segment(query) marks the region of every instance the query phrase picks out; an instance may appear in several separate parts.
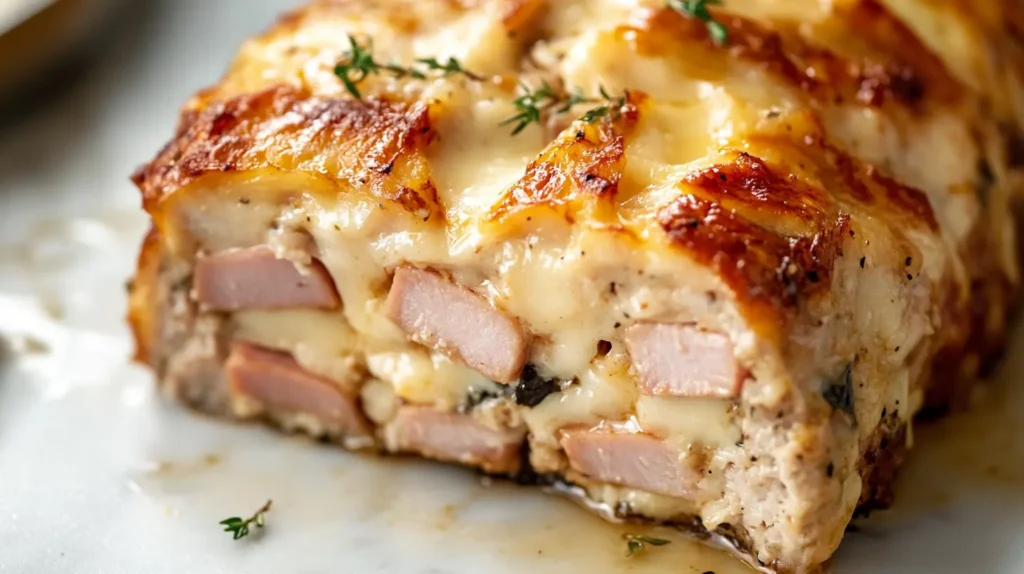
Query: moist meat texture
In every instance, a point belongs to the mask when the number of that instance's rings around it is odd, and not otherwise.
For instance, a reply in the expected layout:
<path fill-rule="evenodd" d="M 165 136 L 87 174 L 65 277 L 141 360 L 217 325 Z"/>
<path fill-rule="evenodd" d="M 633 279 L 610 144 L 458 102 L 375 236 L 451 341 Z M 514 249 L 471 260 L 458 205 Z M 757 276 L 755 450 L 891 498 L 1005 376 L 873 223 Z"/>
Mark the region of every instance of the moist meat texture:
<path fill-rule="evenodd" d="M 727 536 L 761 566 L 781 572 L 811 572 L 834 553 L 853 514 L 886 504 L 896 468 L 908 450 L 912 417 L 921 410 L 955 408 L 998 352 L 1019 279 L 1014 212 L 1024 164 L 1021 20 L 1010 2 L 962 0 L 730 0 L 710 5 L 711 23 L 658 0 L 321 0 L 297 10 L 245 45 L 221 81 L 188 101 L 170 143 L 133 176 L 153 223 L 142 249 L 130 304 L 139 358 L 155 369 L 163 395 L 226 417 L 263 420 L 352 448 L 417 454 L 501 475 L 554 481 L 618 515 L 682 524 Z"/>

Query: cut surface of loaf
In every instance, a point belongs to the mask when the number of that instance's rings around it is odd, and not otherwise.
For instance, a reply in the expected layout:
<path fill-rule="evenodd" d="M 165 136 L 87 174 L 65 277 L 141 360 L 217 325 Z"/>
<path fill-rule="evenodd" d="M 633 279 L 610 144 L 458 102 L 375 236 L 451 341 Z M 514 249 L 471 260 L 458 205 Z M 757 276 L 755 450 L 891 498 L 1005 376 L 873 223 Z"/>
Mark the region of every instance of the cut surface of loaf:
<path fill-rule="evenodd" d="M 1021 17 L 1008 2 L 733 0 L 710 6 L 710 23 L 687 12 L 683 3 L 637 0 L 321 0 L 294 12 L 245 45 L 223 79 L 187 102 L 172 141 L 133 176 L 154 224 L 142 247 L 129 310 L 141 360 L 153 366 L 164 395 L 229 418 L 262 419 L 355 449 L 417 454 L 523 480 L 565 486 L 616 516 L 687 524 L 727 537 L 761 566 L 783 572 L 810 572 L 833 554 L 855 512 L 887 504 L 895 470 L 909 445 L 911 420 L 921 409 L 957 406 L 1000 348 L 1019 277 L 1013 208 L 1024 164 Z"/>

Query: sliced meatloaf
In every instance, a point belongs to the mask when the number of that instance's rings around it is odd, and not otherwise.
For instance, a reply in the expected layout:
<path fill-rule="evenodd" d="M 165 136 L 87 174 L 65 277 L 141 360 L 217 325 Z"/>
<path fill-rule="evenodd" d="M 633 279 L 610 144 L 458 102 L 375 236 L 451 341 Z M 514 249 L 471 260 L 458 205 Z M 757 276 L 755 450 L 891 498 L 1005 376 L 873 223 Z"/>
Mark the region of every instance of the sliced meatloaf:
<path fill-rule="evenodd" d="M 504 475 L 564 485 L 617 514 L 688 524 L 731 537 L 760 564 L 783 572 L 808 572 L 833 554 L 854 512 L 887 502 L 894 471 L 908 448 L 915 412 L 957 404 L 998 351 L 1019 279 L 1013 210 L 1024 161 L 1020 14 L 1007 1 L 729 0 L 718 2 L 607 0 L 321 0 L 292 13 L 246 45 L 221 81 L 188 101 L 171 142 L 133 176 L 154 225 L 143 246 L 130 306 L 140 359 L 153 367 L 164 395 L 224 417 L 267 420 L 357 449 L 412 453 Z"/>

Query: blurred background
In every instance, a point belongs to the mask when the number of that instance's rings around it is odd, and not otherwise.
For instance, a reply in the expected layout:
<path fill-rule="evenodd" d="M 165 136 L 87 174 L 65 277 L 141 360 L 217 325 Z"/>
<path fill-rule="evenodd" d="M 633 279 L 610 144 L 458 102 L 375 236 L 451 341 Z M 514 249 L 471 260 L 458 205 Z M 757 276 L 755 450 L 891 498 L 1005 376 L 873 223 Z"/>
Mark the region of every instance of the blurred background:
<path fill-rule="evenodd" d="M 20 216 L 0 228 L 0 241 L 22 236 L 31 222 L 41 217 L 56 218 L 122 209 L 137 210 L 138 198 L 127 178 L 135 167 L 152 156 L 171 136 L 179 106 L 199 88 L 216 81 L 244 38 L 267 27 L 280 13 L 300 4 L 299 0 L 0 0 L 0 210 Z"/>

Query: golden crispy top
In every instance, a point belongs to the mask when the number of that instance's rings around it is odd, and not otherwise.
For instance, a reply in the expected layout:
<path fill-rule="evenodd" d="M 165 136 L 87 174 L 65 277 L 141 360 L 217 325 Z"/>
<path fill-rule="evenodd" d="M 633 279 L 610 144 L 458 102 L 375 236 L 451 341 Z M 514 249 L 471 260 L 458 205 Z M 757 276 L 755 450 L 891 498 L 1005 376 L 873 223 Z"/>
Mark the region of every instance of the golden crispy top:
<path fill-rule="evenodd" d="M 222 81 L 187 103 L 175 139 L 133 177 L 159 227 L 168 200 L 217 191 L 232 179 L 276 172 L 301 172 L 330 185 L 338 194 L 366 196 L 425 225 L 442 226 L 455 243 L 473 232 L 483 244 L 513 237 L 528 219 L 549 217 L 570 226 L 601 227 L 653 248 L 679 253 L 715 270 L 752 312 L 773 315 L 830 286 L 834 262 L 856 241 L 858 252 L 870 251 L 870 237 L 893 252 L 878 262 L 900 268 L 910 252 L 935 264 L 916 267 L 936 282 L 956 276 L 965 293 L 972 263 L 964 254 L 967 244 L 1006 242 L 993 227 L 1018 179 L 1024 107 L 1021 11 L 1014 0 L 725 0 L 710 11 L 728 35 L 725 42 L 716 41 L 707 23 L 652 0 L 319 0 L 281 19 L 271 30 L 246 44 Z M 357 100 L 334 71 L 351 57 L 350 36 L 380 62 L 409 67 L 418 58 L 454 59 L 471 74 L 429 72 L 422 78 L 385 71 L 359 80 Z M 589 100 L 569 107 L 551 106 L 515 136 L 506 120 L 523 111 L 515 99 L 546 84 L 564 99 L 576 93 Z M 1015 279 L 1015 262 L 1004 259 L 1001 272 Z"/>

